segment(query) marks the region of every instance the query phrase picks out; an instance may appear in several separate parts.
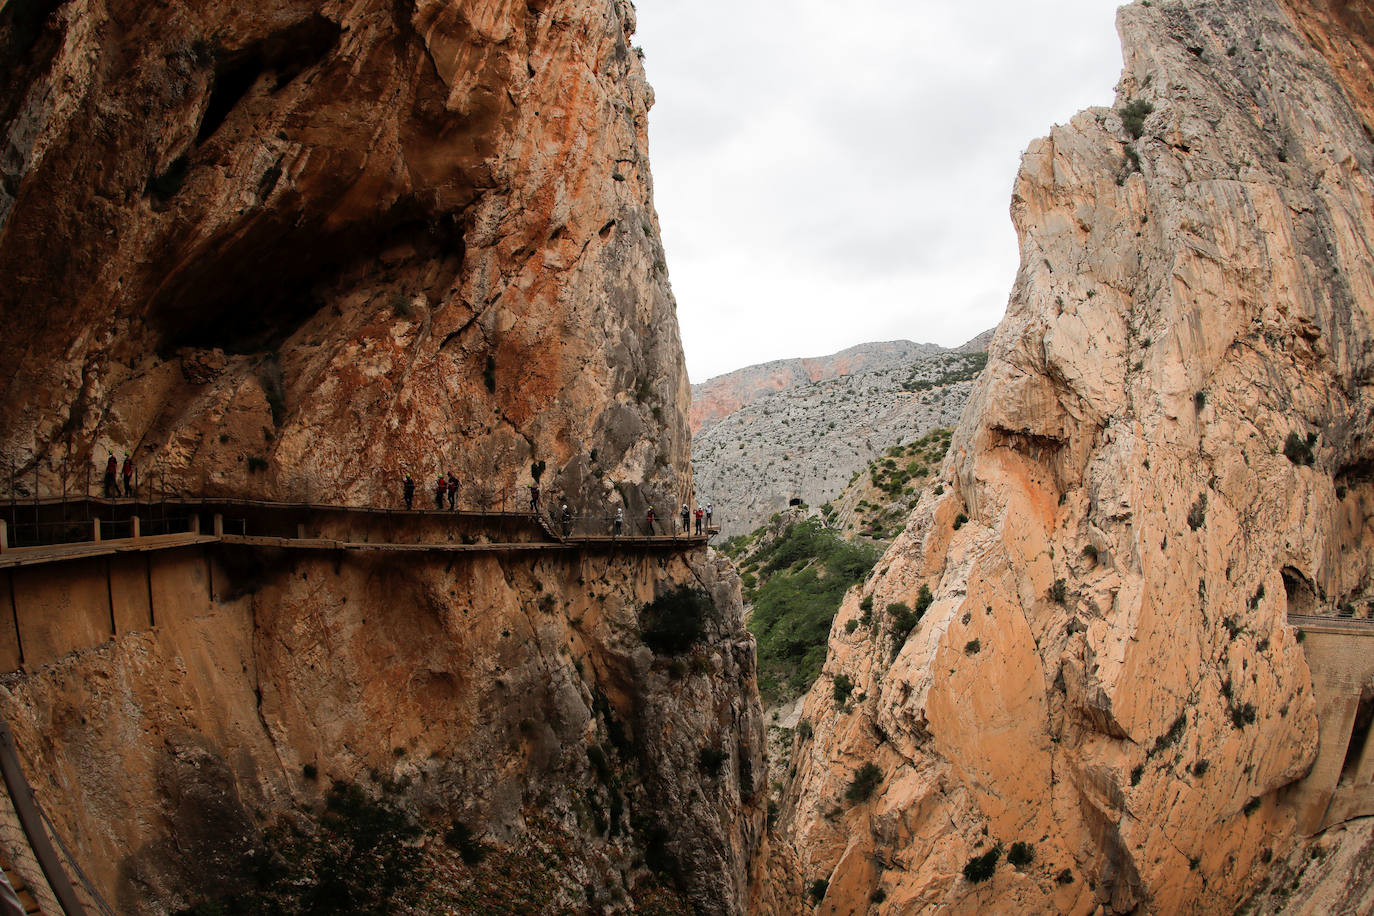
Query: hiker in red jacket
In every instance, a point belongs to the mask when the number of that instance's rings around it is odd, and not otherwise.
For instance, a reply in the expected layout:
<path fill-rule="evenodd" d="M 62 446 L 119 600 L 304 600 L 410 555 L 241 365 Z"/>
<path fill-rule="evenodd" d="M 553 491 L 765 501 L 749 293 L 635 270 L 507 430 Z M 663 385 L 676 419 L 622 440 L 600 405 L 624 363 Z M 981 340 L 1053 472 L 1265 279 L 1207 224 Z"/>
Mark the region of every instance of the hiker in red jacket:
<path fill-rule="evenodd" d="M 118 495 L 116 475 L 117 475 L 118 465 L 117 460 L 114 454 L 110 453 L 108 459 L 104 476 L 104 494 L 106 498 L 111 498 Z"/>
<path fill-rule="evenodd" d="M 656 534 L 655 527 L 655 512 L 653 507 L 649 505 L 646 516 L 648 531 L 651 536 Z"/>
<path fill-rule="evenodd" d="M 124 493 L 126 497 L 133 497 L 132 481 L 133 475 L 133 468 L 130 456 L 126 452 L 122 467 L 122 473 Z"/>
<path fill-rule="evenodd" d="M 443 509 L 444 505 L 446 489 L 446 481 L 443 475 L 438 475 L 435 486 L 435 503 L 437 509 Z"/>

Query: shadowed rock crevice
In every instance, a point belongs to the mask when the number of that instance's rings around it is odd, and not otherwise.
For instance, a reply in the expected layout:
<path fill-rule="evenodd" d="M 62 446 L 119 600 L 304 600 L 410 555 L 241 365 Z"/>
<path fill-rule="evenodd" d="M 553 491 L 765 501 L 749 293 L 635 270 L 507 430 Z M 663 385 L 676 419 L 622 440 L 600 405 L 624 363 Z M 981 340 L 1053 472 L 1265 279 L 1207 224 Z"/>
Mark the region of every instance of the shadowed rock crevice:
<path fill-rule="evenodd" d="M 464 248 L 462 224 L 454 219 L 429 217 L 413 200 L 403 201 L 374 220 L 331 232 L 324 229 L 324 217 L 317 217 L 301 225 L 289 213 L 269 212 L 232 237 L 207 243 L 207 251 L 173 273 L 150 303 L 149 324 L 160 333 L 160 350 L 167 355 L 182 347 L 219 348 L 231 353 L 250 353 L 275 348 L 325 304 L 347 274 L 375 263 L 383 252 L 403 245 L 414 252 L 413 260 L 450 261 L 450 274 L 461 269 Z"/>
<path fill-rule="evenodd" d="M 264 74 L 272 76 L 274 81 L 267 91 L 273 94 L 287 85 L 304 71 L 318 64 L 337 47 L 341 32 L 338 24 L 317 14 L 301 22 L 279 31 L 240 50 L 230 51 L 221 49 L 215 52 L 216 65 L 209 98 L 196 137 L 196 142 L 201 143 L 214 135 L 240 101 L 257 83 Z"/>

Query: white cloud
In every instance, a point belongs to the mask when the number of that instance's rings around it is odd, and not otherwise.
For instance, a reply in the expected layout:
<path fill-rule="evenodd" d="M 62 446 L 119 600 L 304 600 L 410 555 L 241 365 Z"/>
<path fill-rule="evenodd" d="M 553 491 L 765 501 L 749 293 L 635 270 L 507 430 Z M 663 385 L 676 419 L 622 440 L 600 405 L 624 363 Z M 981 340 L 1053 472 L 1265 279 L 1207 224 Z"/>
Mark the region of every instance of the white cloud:
<path fill-rule="evenodd" d="M 748 364 L 785 357 L 818 355 L 868 340 L 904 338 L 955 345 L 999 321 L 1017 268 L 1017 249 L 1007 210 L 1020 154 L 1031 140 L 1090 104 L 1110 105 L 1121 64 L 1112 0 L 941 4 L 925 0 L 852 0 L 847 5 L 808 0 L 639 0 L 639 36 L 657 101 L 649 119 L 656 198 L 690 374 L 694 382 Z"/>

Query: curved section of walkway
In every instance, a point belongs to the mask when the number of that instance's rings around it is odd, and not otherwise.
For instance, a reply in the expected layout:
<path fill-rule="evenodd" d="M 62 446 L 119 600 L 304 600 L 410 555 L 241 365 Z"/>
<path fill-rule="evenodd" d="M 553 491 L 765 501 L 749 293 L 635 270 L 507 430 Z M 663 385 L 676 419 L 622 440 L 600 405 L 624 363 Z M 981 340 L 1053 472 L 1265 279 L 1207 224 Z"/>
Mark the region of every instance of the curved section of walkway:
<path fill-rule="evenodd" d="M 1320 731 L 1317 757 L 1308 775 L 1285 791 L 1284 798 L 1296 807 L 1301 831 L 1309 835 L 1353 818 L 1374 815 L 1374 742 L 1371 738 L 1371 722 L 1374 718 L 1374 620 L 1327 616 L 1289 615 L 1288 624 L 1300 630 L 1300 639 L 1311 673 Z"/>

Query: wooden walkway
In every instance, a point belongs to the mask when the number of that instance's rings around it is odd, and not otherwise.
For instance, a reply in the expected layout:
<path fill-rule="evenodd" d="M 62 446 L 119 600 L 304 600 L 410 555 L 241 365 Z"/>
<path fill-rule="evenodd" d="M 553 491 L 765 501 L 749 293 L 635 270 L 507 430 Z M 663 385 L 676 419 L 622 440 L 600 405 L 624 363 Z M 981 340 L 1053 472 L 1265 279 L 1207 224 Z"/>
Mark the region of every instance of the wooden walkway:
<path fill-rule="evenodd" d="M 0 518 L 0 569 L 66 562 L 112 555 L 167 550 L 208 544 L 321 552 L 365 552 L 401 554 L 474 554 L 592 550 L 687 550 L 705 546 L 718 529 L 700 535 L 680 534 L 643 535 L 579 534 L 561 535 L 543 513 L 461 509 L 403 509 L 209 498 L 171 500 L 155 504 L 97 497 L 78 501 L 48 498 L 17 504 L 35 520 L 30 527 L 39 530 L 41 513 L 61 509 L 65 521 L 41 524 L 70 531 L 85 526 L 90 539 L 11 548 L 4 521 Z M 148 536 L 100 537 L 102 524 L 136 529 L 143 523 L 178 524 L 189 530 Z M 333 536 L 307 536 L 307 528 L 342 528 L 347 532 Z M 84 514 L 86 519 L 66 519 L 72 513 Z M 574 524 L 586 524 L 590 519 L 573 519 Z M 407 532 L 417 535 L 414 541 L 405 537 Z M 125 516 L 113 521 L 115 513 Z"/>

